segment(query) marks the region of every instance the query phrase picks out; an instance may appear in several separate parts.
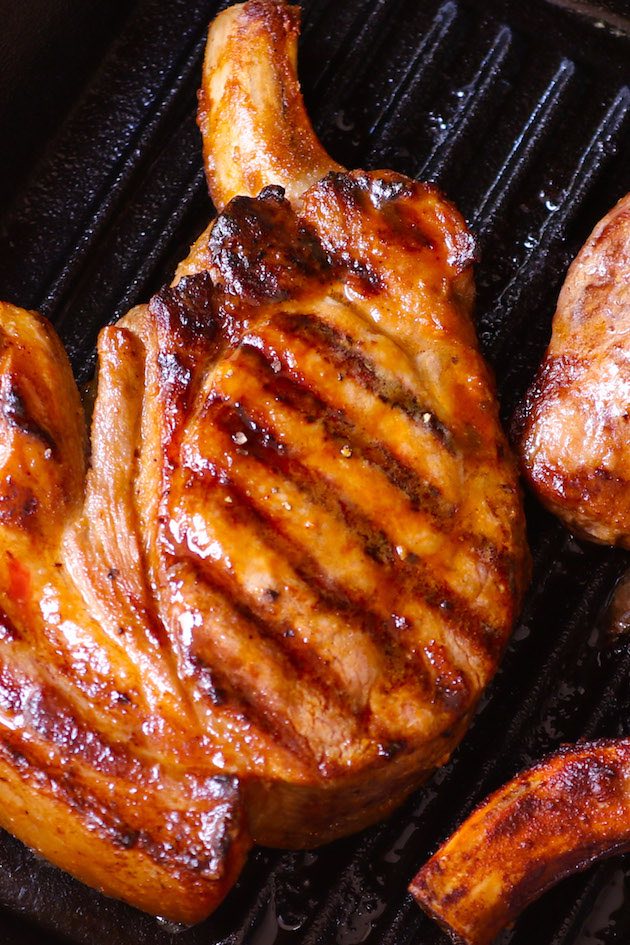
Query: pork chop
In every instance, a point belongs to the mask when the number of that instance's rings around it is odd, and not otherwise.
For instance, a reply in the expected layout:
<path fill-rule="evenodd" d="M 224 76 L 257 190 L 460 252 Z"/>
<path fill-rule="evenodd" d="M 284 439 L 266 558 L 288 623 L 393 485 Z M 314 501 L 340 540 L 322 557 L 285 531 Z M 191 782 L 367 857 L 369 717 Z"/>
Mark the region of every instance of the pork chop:
<path fill-rule="evenodd" d="M 294 73 L 298 10 L 273 0 L 254 0 L 222 13 L 210 31 L 200 112 L 211 192 L 220 214 L 180 268 L 176 283 L 100 334 L 98 388 L 91 433 L 91 460 L 86 474 L 84 420 L 66 356 L 48 323 L 36 315 L 3 305 L 0 389 L 3 437 L 0 503 L 0 823 L 77 877 L 146 910 L 185 922 L 200 920 L 219 903 L 238 873 L 252 840 L 279 846 L 310 846 L 349 833 L 381 818 L 450 756 L 497 666 L 521 601 L 528 565 L 517 472 L 499 423 L 493 381 L 480 354 L 471 317 L 473 241 L 461 217 L 436 189 L 387 171 L 346 173 L 326 157 L 308 123 Z"/>
<path fill-rule="evenodd" d="M 571 266 L 558 301 L 551 341 L 540 369 L 526 397 L 519 414 L 521 460 L 525 476 L 540 499 L 575 532 L 594 541 L 630 548 L 630 195 L 626 196 L 600 221 Z"/>

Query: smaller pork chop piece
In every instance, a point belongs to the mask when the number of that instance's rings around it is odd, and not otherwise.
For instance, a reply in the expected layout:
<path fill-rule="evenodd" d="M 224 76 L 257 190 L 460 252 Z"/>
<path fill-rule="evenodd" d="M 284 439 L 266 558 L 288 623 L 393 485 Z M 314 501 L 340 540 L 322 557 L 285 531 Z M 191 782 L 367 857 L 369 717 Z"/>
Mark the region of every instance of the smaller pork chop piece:
<path fill-rule="evenodd" d="M 582 870 L 604 858 L 630 849 L 630 739 L 619 739 L 566 746 L 528 770 L 523 771 L 484 801 L 419 871 L 409 888 L 420 907 L 435 919 L 457 945 L 487 945 L 532 902 L 562 878 Z"/>
<path fill-rule="evenodd" d="M 524 474 L 541 501 L 573 531 L 592 540 L 630 548 L 630 194 L 625 196 L 598 224 L 568 271 L 553 321 L 552 338 L 544 360 L 522 406 L 516 423 L 520 431 L 520 452 Z"/>

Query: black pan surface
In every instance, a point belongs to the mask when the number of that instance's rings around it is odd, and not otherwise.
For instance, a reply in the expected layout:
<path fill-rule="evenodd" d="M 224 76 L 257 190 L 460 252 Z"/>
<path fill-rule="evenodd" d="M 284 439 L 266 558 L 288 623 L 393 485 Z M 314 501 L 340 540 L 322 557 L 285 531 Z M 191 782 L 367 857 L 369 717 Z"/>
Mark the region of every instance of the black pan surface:
<path fill-rule="evenodd" d="M 305 0 L 300 76 L 315 125 L 333 156 L 348 166 L 387 167 L 437 182 L 465 213 L 480 241 L 478 323 L 483 349 L 496 371 L 505 422 L 528 384 L 547 342 L 555 301 L 568 265 L 598 219 L 630 188 L 630 8 L 626 0 L 601 4 L 568 0 Z M 222 5 L 208 0 L 137 0 L 133 3 L 30 0 L 30 4 L 0 4 L 0 297 L 43 312 L 55 321 L 82 382 L 93 372 L 96 332 L 165 282 L 213 211 L 203 183 L 200 142 L 193 118 L 205 29 Z M 0 834 L 0 945 L 64 942 L 87 945 L 437 945 L 446 939 L 410 900 L 405 887 L 425 858 L 487 792 L 561 742 L 587 736 L 630 734 L 630 652 L 624 639 L 612 646 L 603 631 L 607 601 L 629 558 L 624 553 L 581 543 L 528 497 L 529 537 L 535 561 L 533 584 L 506 658 L 470 732 L 449 764 L 385 823 L 314 853 L 256 850 L 236 887 L 216 915 L 195 929 L 181 931 L 100 896 L 42 861 L 8 835 Z M 502 945 L 607 945 L 630 942 L 630 859 L 614 859 L 557 886 L 503 935 Z"/>

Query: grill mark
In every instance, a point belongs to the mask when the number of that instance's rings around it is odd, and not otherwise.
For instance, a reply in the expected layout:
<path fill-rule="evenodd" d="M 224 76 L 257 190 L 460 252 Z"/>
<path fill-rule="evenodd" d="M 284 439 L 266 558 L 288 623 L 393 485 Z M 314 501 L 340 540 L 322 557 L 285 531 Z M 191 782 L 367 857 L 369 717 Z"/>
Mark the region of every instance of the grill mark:
<path fill-rule="evenodd" d="M 184 871 L 192 875 L 205 872 L 209 864 L 208 853 L 219 854 L 229 841 L 225 834 L 216 838 L 216 846 L 203 848 L 203 860 L 191 848 L 190 841 L 191 833 L 198 834 L 199 828 L 197 821 L 203 811 L 193 811 L 180 818 L 181 829 L 162 837 L 157 833 L 133 828 L 125 816 L 126 811 L 113 799 L 109 805 L 103 801 L 105 790 L 98 794 L 88 788 L 81 776 L 77 776 L 70 767 L 63 771 L 58 763 L 47 756 L 45 765 L 40 758 L 41 750 L 48 744 L 45 737 L 27 741 L 14 733 L 5 732 L 0 743 L 0 758 L 18 774 L 22 782 L 31 784 L 39 793 L 43 789 L 68 806 L 102 840 L 124 849 L 139 848 L 158 866 L 168 870 Z M 143 769 L 135 759 L 121 775 L 130 783 L 145 789 L 148 779 L 143 776 Z M 236 799 L 236 781 L 227 776 L 217 775 L 212 780 L 222 786 L 220 803 Z M 149 786 L 151 804 L 159 805 L 160 799 Z M 117 746 L 118 758 L 127 758 L 124 750 Z M 175 810 L 166 806 L 163 814 Z M 193 818 L 192 831 L 188 819 L 189 815 Z M 73 726 L 80 728 L 80 723 L 72 721 Z M 98 770 L 94 764 L 92 770 Z"/>
<path fill-rule="evenodd" d="M 356 712 L 342 681 L 335 672 L 314 649 L 301 646 L 293 628 L 288 621 L 274 619 L 264 607 L 263 602 L 253 600 L 251 596 L 213 562 L 207 559 L 200 562 L 193 557 L 186 556 L 186 563 L 193 569 L 221 600 L 225 607 L 234 611 L 271 650 L 271 656 L 284 671 L 288 665 L 291 676 L 306 685 L 350 724 L 372 722 L 372 717 L 366 718 L 364 711 Z M 287 739 L 286 727 L 276 724 L 277 713 L 262 701 L 252 699 L 254 692 L 230 679 L 230 689 L 243 706 L 251 706 L 256 714 L 257 723 L 266 731 L 279 738 L 285 747 L 305 760 L 313 759 L 314 755 L 304 736 L 294 729 L 294 739 Z M 246 498 L 242 493 L 243 505 L 240 514 L 251 528 L 252 517 L 258 517 Z M 211 476 L 203 478 L 205 485 L 219 481 Z M 270 594 L 269 603 L 274 602 Z M 238 493 L 234 487 L 233 496 Z M 331 681 L 330 675 L 337 677 Z M 296 752 L 296 739 L 299 747 Z"/>
<path fill-rule="evenodd" d="M 217 670 L 216 663 L 211 663 L 206 657 L 196 656 L 193 676 L 202 692 L 210 697 L 213 705 L 219 708 L 228 708 L 244 718 L 260 732 L 303 763 L 311 763 L 317 760 L 305 737 L 300 734 L 286 715 L 281 716 L 255 697 L 254 693 L 236 685 L 233 679 Z M 206 677 L 211 678 L 212 694 L 207 691 Z M 202 580 L 206 581 L 205 573 Z"/>
<path fill-rule="evenodd" d="M 263 466 L 271 470 L 293 485 L 312 502 L 345 523 L 362 540 L 366 553 L 379 564 L 393 564 L 398 558 L 393 545 L 383 530 L 377 526 L 351 501 L 334 495 L 325 479 L 301 463 L 284 444 L 280 443 L 274 433 L 260 427 L 246 412 L 242 405 L 236 406 L 225 401 L 215 403 L 216 412 L 212 418 L 216 426 L 232 438 L 244 427 L 255 436 L 248 435 L 247 453 Z"/>
<path fill-rule="evenodd" d="M 374 541 L 373 532 L 371 544 L 362 536 L 366 553 L 374 557 L 372 550 L 377 540 L 380 561 L 385 571 L 384 579 L 390 579 L 400 585 L 411 596 L 416 596 L 437 616 L 442 624 L 447 620 L 456 622 L 455 634 L 459 637 L 466 635 L 468 647 L 476 646 L 484 654 L 497 651 L 497 634 L 470 611 L 466 602 L 447 587 L 434 584 L 429 577 L 427 568 L 413 555 L 403 564 L 386 535 L 380 533 Z M 390 649 L 386 653 L 392 666 L 398 668 L 397 682 L 417 682 L 418 666 L 409 666 L 407 651 L 402 644 L 413 626 L 408 619 L 397 614 L 385 615 L 372 613 L 371 623 L 365 628 L 383 653 L 385 639 Z M 325 578 L 324 592 L 320 584 L 317 589 L 324 604 L 336 612 L 368 610 L 364 596 L 341 589 L 339 583 Z M 315 590 L 312 574 L 305 574 L 297 563 L 293 563 L 294 571 Z M 233 415 L 234 426 L 228 424 L 227 430 L 235 428 L 242 429 L 241 415 L 235 411 Z M 270 519 L 273 530 L 273 540 L 277 543 L 277 535 L 282 526 L 274 519 Z M 309 493 L 309 482 L 302 483 L 294 476 L 292 480 L 300 490 Z M 332 600 L 328 599 L 325 592 L 332 582 L 338 596 Z M 425 645 L 423 645 L 423 660 L 431 660 Z M 291 472 L 292 468 L 282 463 L 278 470 Z M 460 667 L 460 661 L 453 661 L 453 667 Z M 344 512 L 341 517 L 348 524 Z M 248 447 L 254 442 L 248 439 Z M 261 454 L 261 463 L 266 461 Z"/>
<path fill-rule="evenodd" d="M 470 645 L 474 645 L 495 660 L 503 646 L 502 634 L 478 617 L 461 596 L 447 585 L 433 581 L 426 564 L 413 553 L 402 559 L 388 536 L 355 506 L 332 495 L 329 485 L 326 481 L 302 465 L 268 428 L 263 429 L 246 412 L 242 404 L 237 407 L 224 401 L 215 401 L 213 421 L 217 427 L 231 437 L 245 425 L 249 431 L 247 441 L 247 452 L 262 465 L 279 474 L 315 503 L 342 520 L 362 543 L 366 553 L 385 570 L 384 578 L 393 580 L 410 595 L 419 596 L 440 619 L 456 626 L 457 636 L 464 636 Z M 379 626 L 398 648 L 400 636 L 410 627 L 407 621 L 393 615 L 391 626 L 379 615 L 373 614 Z M 282 528 L 277 519 L 269 517 L 270 540 L 275 541 Z M 359 607 L 367 606 L 359 602 L 359 598 L 337 584 L 339 593 Z M 250 507 L 248 514 L 264 515 L 252 505 L 250 497 L 245 497 Z M 382 648 L 382 635 L 373 636 Z M 292 565 L 297 574 L 300 562 Z M 315 568 L 321 572 L 317 562 L 311 559 Z M 236 484 L 230 483 L 230 488 L 239 489 Z M 335 582 L 330 578 L 324 578 L 334 586 Z M 306 553 L 300 548 L 301 554 L 306 558 Z M 226 481 L 229 475 L 226 470 L 224 474 Z"/>
<path fill-rule="evenodd" d="M 233 676 L 222 672 L 218 667 L 219 658 L 213 654 L 211 658 L 206 653 L 206 647 L 202 645 L 195 654 L 189 653 L 188 658 L 193 678 L 204 693 L 217 708 L 229 708 L 240 714 L 262 732 L 279 742 L 282 747 L 304 762 L 313 761 L 314 755 L 306 738 L 300 734 L 286 714 L 282 716 L 262 699 L 262 695 L 253 688 L 245 689 L 245 681 L 238 683 Z M 235 600 L 233 595 L 220 584 L 217 573 L 204 562 L 204 568 L 199 567 L 192 559 L 188 559 L 186 564 L 213 593 L 220 597 L 226 606 L 234 609 L 274 651 L 273 657 L 282 667 L 288 663 L 293 675 L 304 678 L 303 665 L 288 651 L 281 648 L 266 623 L 245 605 Z M 328 702 L 328 691 L 321 690 Z M 313 682 L 313 675 L 309 673 L 309 682 Z"/>
<path fill-rule="evenodd" d="M 263 389 L 275 399 L 302 414 L 308 423 L 323 422 L 327 434 L 341 441 L 356 444 L 356 427 L 344 417 L 343 409 L 328 404 L 316 393 L 303 382 L 299 375 L 289 369 L 281 374 L 274 368 L 275 354 L 266 349 L 263 342 L 262 348 L 247 344 L 240 350 L 253 360 L 258 368 L 257 379 Z M 357 453 L 386 472 L 376 459 L 382 449 L 398 464 L 402 480 L 408 474 L 412 482 L 408 492 L 395 477 L 386 476 L 390 482 L 408 497 L 413 511 L 420 511 L 428 517 L 431 523 L 439 533 L 450 537 L 452 533 L 452 519 L 457 507 L 445 502 L 443 515 L 446 520 L 446 528 L 440 518 L 430 515 L 427 508 L 415 501 L 413 488 L 417 482 L 423 485 L 413 470 L 399 462 L 389 451 L 385 444 L 367 444 L 359 445 Z M 485 564 L 492 560 L 500 572 L 511 570 L 505 554 L 490 538 L 463 531 L 460 536 L 466 539 L 473 554 Z M 339 425 L 333 433 L 321 417 L 325 411 L 332 417 L 331 423 Z M 373 532 L 375 527 L 371 520 L 354 506 L 355 511 Z M 322 495 L 328 496 L 330 488 L 326 480 L 320 479 Z M 241 410 L 243 422 L 258 425 Z M 399 556 L 393 552 L 388 557 L 389 561 L 398 562 Z M 377 529 L 393 549 L 394 547 L 382 529 Z M 277 441 L 277 437 L 267 430 L 263 435 Z M 310 471 L 302 467 L 306 476 Z M 268 418 L 264 418 L 263 423 L 268 423 Z"/>
<path fill-rule="evenodd" d="M 311 313 L 280 312 L 273 320 L 273 325 L 286 334 L 299 337 L 310 345 L 326 360 L 342 371 L 387 405 L 404 413 L 414 424 L 427 431 L 450 453 L 454 452 L 453 433 L 426 405 L 421 403 L 413 392 L 397 379 L 384 376 L 375 363 L 361 352 L 352 336 Z M 336 302 L 348 308 L 346 301 L 333 297 Z"/>
<path fill-rule="evenodd" d="M 10 715 L 27 717 L 20 724 L 20 731 L 26 731 L 36 740 L 53 746 L 69 760 L 76 762 L 98 772 L 103 777 L 123 778 L 138 782 L 142 772 L 141 762 L 121 743 L 112 741 L 92 726 L 88 727 L 68 700 L 55 685 L 27 674 L 6 659 L 0 662 L 0 704 Z"/>
<path fill-rule="evenodd" d="M 319 606 L 333 614 L 345 617 L 367 635 L 377 646 L 379 653 L 383 653 L 397 683 L 416 681 L 421 667 L 409 664 L 408 654 L 401 646 L 392 628 L 385 619 L 373 610 L 365 599 L 349 590 L 322 569 L 318 561 L 286 533 L 280 520 L 257 506 L 237 483 L 231 481 L 230 492 L 236 500 L 231 507 L 230 512 L 248 524 L 255 518 L 262 538 L 269 543 L 274 543 L 298 577 L 315 595 Z"/>
<path fill-rule="evenodd" d="M 105 808 L 97 797 L 92 793 L 82 792 L 79 778 L 73 778 L 67 774 L 63 777 L 56 777 L 52 770 L 43 767 L 36 748 L 42 746 L 13 737 L 5 732 L 0 743 L 0 757 L 11 767 L 19 773 L 20 779 L 24 782 L 32 781 L 40 791 L 46 785 L 54 796 L 63 798 L 64 802 L 79 816 L 89 815 L 91 824 L 97 829 L 100 840 L 105 838 L 115 843 L 119 837 L 130 832 L 121 817 L 117 816 L 114 810 Z"/>
<path fill-rule="evenodd" d="M 343 409 L 327 403 L 294 372 L 290 368 L 282 374 L 276 373 L 266 351 L 245 342 L 240 350 L 254 360 L 262 370 L 259 381 L 263 389 L 281 403 L 285 403 L 303 416 L 307 423 L 320 422 L 329 438 L 351 446 L 354 455 L 360 456 L 384 475 L 392 485 L 405 495 L 414 511 L 422 511 L 440 532 L 449 531 L 455 509 L 444 497 L 436 485 L 421 481 L 415 471 L 398 459 L 383 442 L 366 442 L 358 429 L 347 417 Z"/>
<path fill-rule="evenodd" d="M 377 626 L 384 629 L 383 621 L 361 601 L 322 572 L 317 561 L 287 536 L 279 521 L 259 508 L 236 482 L 230 481 L 228 487 L 233 500 L 228 513 L 241 524 L 245 524 L 250 528 L 256 523 L 258 536 L 268 543 L 273 543 L 299 578 L 313 593 L 322 609 L 337 615 L 355 614 L 361 618 L 360 629 L 366 630 L 366 635 L 378 644 L 378 650 L 389 658 L 399 657 L 402 666 L 405 661 L 405 655 L 391 634 L 385 639 L 376 631 Z M 284 639 L 293 639 L 293 629 L 287 621 L 277 623 L 248 609 L 248 617 L 253 614 L 257 619 L 275 629 L 275 639 L 280 633 Z M 237 611 L 244 605 L 234 599 L 233 605 Z M 295 648 L 299 658 L 306 651 Z M 317 664 L 324 662 L 324 657 L 318 655 Z M 329 689 L 328 679 L 324 679 L 325 688 Z M 384 650 L 383 642 L 389 644 Z M 338 677 L 338 681 L 341 686 L 343 681 Z"/>

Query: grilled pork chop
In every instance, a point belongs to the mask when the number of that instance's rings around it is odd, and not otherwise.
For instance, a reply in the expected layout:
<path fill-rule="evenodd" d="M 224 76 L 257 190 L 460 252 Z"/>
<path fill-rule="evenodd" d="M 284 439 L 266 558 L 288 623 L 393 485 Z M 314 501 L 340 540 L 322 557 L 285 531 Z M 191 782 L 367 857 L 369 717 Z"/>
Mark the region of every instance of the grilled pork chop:
<path fill-rule="evenodd" d="M 541 500 L 575 532 L 596 541 L 630 548 L 630 195 L 626 196 L 601 220 L 571 266 L 554 315 L 552 339 L 539 372 L 525 400 L 518 422 L 521 427 L 520 452 L 525 475 Z"/>
<path fill-rule="evenodd" d="M 66 357 L 49 324 L 34 314 L 2 306 L 0 556 L 0 823 L 77 877 L 146 910 L 190 923 L 215 908 L 235 878 L 252 840 L 283 846 L 310 846 L 355 830 L 385 815 L 452 753 L 502 653 L 521 599 L 528 566 L 516 470 L 498 422 L 493 383 L 479 352 L 471 319 L 473 242 L 460 215 L 435 189 L 387 171 L 346 173 L 326 157 L 307 122 L 295 75 L 297 10 L 274 0 L 254 1 L 222 13 L 210 31 L 200 112 L 210 189 L 220 215 L 193 248 L 174 284 L 100 334 L 98 387 L 86 473 L 84 418 Z"/>

